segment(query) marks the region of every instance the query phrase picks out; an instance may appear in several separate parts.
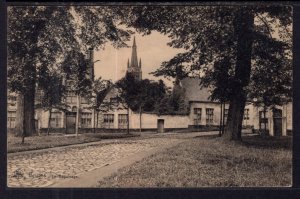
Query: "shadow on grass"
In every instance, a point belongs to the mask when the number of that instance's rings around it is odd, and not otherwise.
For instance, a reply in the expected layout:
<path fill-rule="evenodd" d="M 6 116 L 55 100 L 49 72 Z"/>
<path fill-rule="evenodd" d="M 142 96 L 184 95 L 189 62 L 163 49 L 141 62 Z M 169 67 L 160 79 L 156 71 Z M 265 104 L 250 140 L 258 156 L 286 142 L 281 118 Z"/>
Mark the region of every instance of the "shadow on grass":
<path fill-rule="evenodd" d="M 292 137 L 290 136 L 283 136 L 279 137 L 267 136 L 254 135 L 252 136 L 243 136 L 242 138 L 242 142 L 238 144 L 240 144 L 249 147 L 267 149 L 292 149 Z M 220 139 L 219 135 L 206 135 L 202 136 L 197 136 L 194 138 L 207 139 Z"/>
<path fill-rule="evenodd" d="M 220 136 L 218 135 L 201 135 L 199 136 L 195 136 L 195 138 L 199 138 L 210 139 L 220 138 Z"/>
<path fill-rule="evenodd" d="M 242 144 L 246 146 L 258 148 L 281 149 L 292 149 L 292 137 L 290 136 L 274 137 L 268 136 L 264 136 L 256 135 L 254 136 L 248 136 L 242 137 Z"/>
<path fill-rule="evenodd" d="M 125 138 L 140 137 L 140 135 L 138 134 L 134 134 L 128 133 L 130 134 L 124 133 L 98 133 L 96 134 L 88 134 L 87 136 L 100 139 L 112 139 Z"/>

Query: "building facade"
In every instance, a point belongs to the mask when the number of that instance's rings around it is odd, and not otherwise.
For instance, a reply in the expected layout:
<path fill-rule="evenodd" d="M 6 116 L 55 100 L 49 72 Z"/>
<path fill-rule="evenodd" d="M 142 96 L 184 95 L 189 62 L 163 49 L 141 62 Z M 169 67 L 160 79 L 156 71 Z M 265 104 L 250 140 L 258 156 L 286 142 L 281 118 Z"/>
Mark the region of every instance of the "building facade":
<path fill-rule="evenodd" d="M 200 87 L 200 78 L 189 78 L 180 79 L 178 84 L 183 88 L 184 92 L 185 102 L 188 108 L 186 115 L 161 115 L 146 113 L 138 113 L 126 108 L 126 104 L 119 104 L 114 102 L 118 95 L 118 91 L 115 87 L 111 87 L 105 98 L 103 103 L 110 104 L 106 110 L 98 111 L 94 110 L 88 100 L 84 97 L 77 96 L 75 92 L 71 90 L 72 81 L 64 78 L 63 81 L 67 86 L 70 85 L 70 89 L 68 89 L 66 97 L 62 99 L 68 106 L 66 111 L 53 109 L 51 113 L 50 123 L 50 127 L 53 131 L 70 134 L 75 133 L 76 122 L 78 113 L 78 121 L 79 132 L 90 132 L 95 129 L 124 130 L 128 127 L 132 130 L 136 130 L 141 129 L 145 131 L 159 129 L 171 130 L 178 129 L 197 129 L 205 127 L 219 127 L 222 116 L 221 111 L 221 103 L 209 99 L 210 93 L 209 89 Z M 261 107 L 254 106 L 252 102 L 247 102 L 244 110 L 243 125 L 244 128 L 250 128 L 254 131 L 266 131 L 272 136 L 291 135 L 292 129 L 292 101 L 282 106 L 277 106 L 274 110 L 269 109 L 265 110 Z M 131 73 L 137 80 L 142 80 L 142 73 L 141 58 L 138 63 L 136 39 L 134 38 L 132 47 L 131 60 L 128 59 L 127 66 L 127 73 Z M 15 126 L 17 105 L 16 106 L 17 96 L 15 93 L 8 92 L 8 100 L 7 127 L 12 130 Z M 36 108 L 35 113 L 36 127 L 39 133 L 45 131 L 49 128 L 48 122 L 49 122 L 50 113 L 41 108 Z M 87 58 L 89 61 L 88 74 L 90 78 L 94 78 L 94 62 L 93 49 L 88 49 Z M 225 104 L 224 111 L 224 123 L 226 124 L 228 114 L 229 104 Z M 38 103 L 42 95 L 41 91 L 37 89 L 36 98 L 36 103 Z"/>
<path fill-rule="evenodd" d="M 7 94 L 7 128 L 10 129 L 14 129 L 15 127 L 16 118 L 17 106 L 17 94 L 13 92 L 8 91 Z"/>

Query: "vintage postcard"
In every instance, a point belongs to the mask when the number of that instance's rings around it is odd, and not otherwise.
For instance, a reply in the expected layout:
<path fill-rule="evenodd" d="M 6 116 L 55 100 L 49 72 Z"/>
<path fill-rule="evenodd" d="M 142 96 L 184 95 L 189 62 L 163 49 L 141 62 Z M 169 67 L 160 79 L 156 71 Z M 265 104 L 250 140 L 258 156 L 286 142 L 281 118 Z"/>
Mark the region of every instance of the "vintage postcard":
<path fill-rule="evenodd" d="M 9 188 L 188 188 L 215 187 L 290 187 L 292 183 L 292 154 L 293 124 L 292 69 L 293 7 L 284 4 L 230 5 L 109 5 L 63 5 L 39 5 L 17 6 L 11 5 L 7 7 L 7 184 Z"/>

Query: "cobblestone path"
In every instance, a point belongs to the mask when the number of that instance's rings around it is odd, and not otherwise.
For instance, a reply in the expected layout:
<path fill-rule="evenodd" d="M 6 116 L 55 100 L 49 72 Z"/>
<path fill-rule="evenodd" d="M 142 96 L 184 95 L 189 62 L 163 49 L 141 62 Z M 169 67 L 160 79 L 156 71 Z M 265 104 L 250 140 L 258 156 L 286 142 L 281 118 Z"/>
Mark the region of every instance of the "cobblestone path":
<path fill-rule="evenodd" d="M 77 176 L 85 172 L 102 167 L 139 152 L 148 150 L 175 142 L 180 138 L 160 137 L 157 138 L 153 138 L 133 140 L 122 140 L 100 143 L 99 145 L 83 146 L 71 148 L 64 148 L 59 151 L 55 150 L 51 150 L 44 152 L 30 152 L 30 153 L 8 156 L 8 163 L 7 167 L 8 177 L 7 181 L 8 183 L 8 187 L 46 187 L 61 179 L 72 178 L 77 178 Z"/>

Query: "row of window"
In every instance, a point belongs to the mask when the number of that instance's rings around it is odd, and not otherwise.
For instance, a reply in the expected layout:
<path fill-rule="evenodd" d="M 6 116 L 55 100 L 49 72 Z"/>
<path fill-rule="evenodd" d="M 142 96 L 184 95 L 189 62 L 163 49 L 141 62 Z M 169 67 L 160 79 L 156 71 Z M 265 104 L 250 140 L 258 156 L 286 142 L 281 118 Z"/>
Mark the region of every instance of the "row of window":
<path fill-rule="evenodd" d="M 210 125 L 213 124 L 214 113 L 214 109 L 212 108 L 206 108 L 206 124 Z M 199 125 L 201 123 L 202 109 L 203 108 L 194 108 L 194 114 L 196 117 L 194 119 L 194 125 Z"/>
<path fill-rule="evenodd" d="M 50 126 L 52 128 L 58 128 L 62 127 L 62 113 L 60 112 L 53 112 L 51 113 Z M 84 112 L 85 113 L 81 113 L 81 127 L 85 128 L 89 128 L 92 127 L 92 113 L 88 113 Z M 104 127 L 107 128 L 112 128 L 114 125 L 114 114 L 105 114 L 103 115 L 103 119 Z M 16 112 L 17 111 L 8 111 L 7 120 L 7 124 L 8 128 L 15 128 Z M 119 114 L 118 116 L 118 120 L 119 128 L 125 128 L 127 127 L 128 119 L 127 114 Z"/>
<path fill-rule="evenodd" d="M 259 129 L 268 130 L 268 124 L 267 111 L 259 111 Z"/>
<path fill-rule="evenodd" d="M 67 103 L 77 103 L 77 96 L 75 92 L 69 91 L 68 91 L 65 99 Z M 83 97 L 81 97 L 81 103 L 83 104 L 87 104 L 89 103 L 87 98 Z"/>
<path fill-rule="evenodd" d="M 206 124 L 208 125 L 212 125 L 213 123 L 214 113 L 214 109 L 212 108 L 206 108 Z M 201 123 L 202 109 L 203 108 L 194 108 L 194 114 L 195 116 L 194 121 L 194 125 L 199 125 Z M 244 120 L 249 120 L 249 109 L 245 109 L 244 112 Z M 224 114 L 224 119 L 226 122 L 228 115 L 228 109 L 225 109 Z"/>
<path fill-rule="evenodd" d="M 7 127 L 10 128 L 15 128 L 16 115 L 16 111 L 8 111 L 7 116 Z"/>
<path fill-rule="evenodd" d="M 77 96 L 75 92 L 71 91 L 67 91 L 65 99 L 66 104 L 67 103 L 77 103 Z M 36 93 L 36 100 L 40 102 L 42 101 L 43 93 L 41 90 L 38 90 Z M 87 98 L 83 97 L 81 97 L 81 103 L 83 104 L 87 104 L 89 103 Z"/>
<path fill-rule="evenodd" d="M 57 128 L 61 127 L 61 123 L 62 113 L 58 112 L 53 112 L 51 113 L 50 126 L 52 128 Z"/>
<path fill-rule="evenodd" d="M 50 126 L 53 128 L 57 128 L 62 126 L 62 113 L 60 112 L 52 112 L 50 122 Z M 81 126 L 85 128 L 90 127 L 92 127 L 92 113 L 81 113 Z M 114 114 L 105 114 L 103 115 L 103 119 L 104 127 L 107 128 L 112 128 L 114 125 Z M 16 115 L 16 111 L 8 111 L 7 120 L 8 129 L 9 128 L 14 128 L 15 126 Z M 127 127 L 128 119 L 127 114 L 119 114 L 118 117 L 118 122 L 119 128 L 125 128 Z M 206 108 L 206 124 L 213 124 L 214 113 L 214 109 L 212 108 Z M 194 119 L 194 125 L 198 125 L 201 123 L 202 109 L 203 108 L 194 108 L 194 115 L 196 116 Z M 261 110 L 259 113 L 260 123 L 260 125 L 266 125 L 267 121 L 267 117 Z M 244 120 L 249 120 L 249 109 L 245 109 L 244 116 Z M 226 121 L 228 114 L 228 109 L 225 109 L 224 116 Z"/>
<path fill-rule="evenodd" d="M 51 113 L 50 126 L 52 128 L 58 128 L 62 127 L 62 113 L 60 112 L 53 112 Z M 81 127 L 85 128 L 92 127 L 92 113 L 82 113 L 81 116 Z M 7 120 L 7 127 L 10 128 L 15 128 L 16 115 L 16 111 L 8 111 Z"/>
<path fill-rule="evenodd" d="M 113 128 L 114 126 L 114 114 L 104 114 L 103 117 L 103 122 L 104 128 Z M 127 128 L 128 122 L 128 115 L 126 114 L 118 114 L 118 128 L 124 129 Z"/>
<path fill-rule="evenodd" d="M 62 126 L 62 113 L 60 112 L 53 112 L 51 115 L 50 123 L 50 127 L 53 128 L 58 128 Z M 81 127 L 86 128 L 91 128 L 92 126 L 92 113 L 88 113 L 84 112 L 85 113 L 81 113 Z"/>

